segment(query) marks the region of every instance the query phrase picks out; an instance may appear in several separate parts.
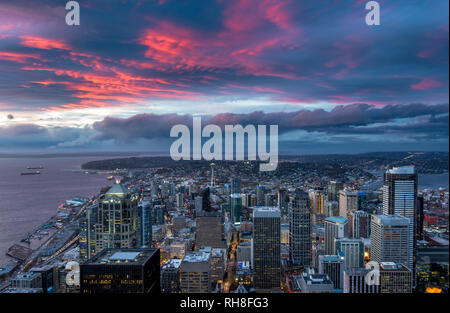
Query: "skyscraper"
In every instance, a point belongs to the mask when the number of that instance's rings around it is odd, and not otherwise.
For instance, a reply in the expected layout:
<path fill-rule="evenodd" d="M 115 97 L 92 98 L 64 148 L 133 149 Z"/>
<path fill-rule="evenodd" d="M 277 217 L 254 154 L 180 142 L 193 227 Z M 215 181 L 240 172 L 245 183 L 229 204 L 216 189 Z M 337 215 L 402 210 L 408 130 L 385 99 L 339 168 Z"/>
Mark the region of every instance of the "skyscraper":
<path fill-rule="evenodd" d="M 369 284 L 366 280 L 367 275 L 369 274 L 370 270 L 365 268 L 353 268 L 344 270 L 343 280 L 344 278 L 343 287 L 343 293 L 379 293 L 380 286 L 376 284 Z"/>
<path fill-rule="evenodd" d="M 337 253 L 342 252 L 345 257 L 345 269 L 349 269 L 353 268 L 362 267 L 364 266 L 364 243 L 363 239 L 345 238 L 335 238 L 336 249 Z"/>
<path fill-rule="evenodd" d="M 379 263 L 384 262 L 390 262 L 401 263 L 408 267 L 412 265 L 410 256 L 411 252 L 409 243 L 410 239 L 409 232 L 409 219 L 398 215 L 372 215 L 371 222 L 371 239 L 370 256 L 371 260 Z"/>
<path fill-rule="evenodd" d="M 90 234 L 89 242 L 92 247 L 92 251 L 99 252 L 106 248 L 136 248 L 139 244 L 139 213 L 137 201 L 139 195 L 131 194 L 121 183 L 117 183 L 99 198 L 98 209 L 94 218 L 96 222 Z"/>
<path fill-rule="evenodd" d="M 280 240 L 281 242 L 280 225 L 280 210 L 276 207 L 256 207 L 253 212 L 254 233 L 253 242 L 253 254 L 254 276 L 254 285 L 255 289 L 279 289 L 281 281 Z"/>
<path fill-rule="evenodd" d="M 139 238 L 141 247 L 146 248 L 151 247 L 152 243 L 152 209 L 151 202 L 147 201 L 143 201 L 138 203 L 139 213 L 139 218 L 140 222 L 139 224 L 140 234 Z"/>
<path fill-rule="evenodd" d="M 358 210 L 352 213 L 353 233 L 353 238 L 369 238 L 370 215 L 367 212 Z"/>
<path fill-rule="evenodd" d="M 141 293 L 158 294 L 160 290 L 160 253 L 159 249 L 105 249 L 80 266 L 80 287 L 81 293 Z"/>
<path fill-rule="evenodd" d="M 334 242 L 336 238 L 341 238 L 348 237 L 348 219 L 344 217 L 336 217 L 332 216 L 334 217 L 329 217 L 325 219 L 325 254 L 330 255 L 335 255 L 336 253 L 335 246 L 335 242 Z"/>
<path fill-rule="evenodd" d="M 333 282 L 334 289 L 343 289 L 343 275 L 345 260 L 344 253 L 340 252 L 336 255 L 319 255 L 319 273 L 323 274 L 327 274 Z"/>
<path fill-rule="evenodd" d="M 312 261 L 312 249 L 311 226 L 311 215 L 310 211 L 309 198 L 307 194 L 299 190 L 290 200 L 289 207 L 289 253 L 291 262 L 295 265 L 310 266 Z"/>
<path fill-rule="evenodd" d="M 198 249 L 203 246 L 208 246 L 214 248 L 225 248 L 224 235 L 223 220 L 220 212 L 204 212 L 196 217 L 196 241 L 195 245 L 196 249 Z"/>
<path fill-rule="evenodd" d="M 233 222 L 240 222 L 242 218 L 242 198 L 240 194 L 234 193 L 230 195 L 231 205 L 231 217 Z"/>
<path fill-rule="evenodd" d="M 414 267 L 416 252 L 416 225 L 417 203 L 417 192 L 418 176 L 414 166 L 406 166 L 402 167 L 395 167 L 386 171 L 384 175 L 383 194 L 383 215 L 396 214 L 408 218 L 410 223 L 409 233 L 410 231 L 409 248 L 411 252 L 409 256 L 410 258 L 406 265 L 415 273 Z"/>
<path fill-rule="evenodd" d="M 161 277 L 160 281 L 161 287 L 161 293 L 179 293 L 181 289 L 180 288 L 180 267 L 182 260 L 180 259 L 169 259 L 164 265 L 161 269 Z"/>
<path fill-rule="evenodd" d="M 327 197 L 328 202 L 333 201 L 338 201 L 338 195 L 340 190 L 343 189 L 343 185 L 341 182 L 333 181 L 328 182 Z"/>
<path fill-rule="evenodd" d="M 241 186 L 240 179 L 238 178 L 232 178 L 231 183 L 231 187 L 230 194 L 237 194 L 241 193 Z"/>

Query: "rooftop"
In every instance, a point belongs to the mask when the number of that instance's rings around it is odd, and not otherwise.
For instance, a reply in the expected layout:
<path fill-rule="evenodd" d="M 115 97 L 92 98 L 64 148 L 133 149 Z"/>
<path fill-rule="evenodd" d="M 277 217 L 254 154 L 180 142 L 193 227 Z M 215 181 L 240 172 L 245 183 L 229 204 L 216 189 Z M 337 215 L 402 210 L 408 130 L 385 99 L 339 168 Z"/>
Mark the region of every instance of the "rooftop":
<path fill-rule="evenodd" d="M 208 261 L 210 257 L 210 253 L 209 253 L 202 251 L 191 251 L 187 253 L 186 254 L 182 261 L 185 262 L 193 263 L 206 262 Z"/>
<path fill-rule="evenodd" d="M 84 265 L 97 265 L 101 264 L 116 265 L 128 264 L 139 265 L 145 264 L 159 249 L 105 249 L 98 254 L 87 261 Z"/>
<path fill-rule="evenodd" d="M 276 218 L 280 218 L 281 214 L 279 208 L 277 207 L 254 207 L 253 215 L 254 219 L 255 217 L 260 218 L 271 218 L 269 217 Z"/>
<path fill-rule="evenodd" d="M 128 192 L 128 191 L 122 184 L 118 183 L 117 183 L 111 187 L 106 193 L 106 195 L 114 196 L 118 196 L 121 197 L 127 194 Z"/>
<path fill-rule="evenodd" d="M 325 221 L 329 221 L 330 222 L 339 224 L 343 224 L 349 221 L 348 220 L 348 219 L 344 217 L 338 216 L 333 216 L 326 218 Z"/>
<path fill-rule="evenodd" d="M 402 167 L 393 167 L 392 169 L 388 169 L 387 172 L 387 173 L 392 174 L 414 174 L 415 172 L 415 167 L 413 166 L 404 166 Z"/>
<path fill-rule="evenodd" d="M 372 215 L 372 219 L 377 223 L 381 224 L 384 226 L 405 226 L 409 225 L 409 219 L 405 217 L 398 215 Z"/>

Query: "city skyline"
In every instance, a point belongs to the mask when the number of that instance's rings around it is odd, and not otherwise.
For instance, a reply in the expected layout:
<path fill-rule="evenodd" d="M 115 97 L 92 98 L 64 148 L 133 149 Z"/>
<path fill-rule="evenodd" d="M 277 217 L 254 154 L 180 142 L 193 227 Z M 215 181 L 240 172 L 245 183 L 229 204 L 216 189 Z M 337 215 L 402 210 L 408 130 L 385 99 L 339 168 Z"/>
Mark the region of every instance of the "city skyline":
<path fill-rule="evenodd" d="M 96 1 L 81 4 L 81 26 L 66 26 L 64 2 L 41 0 L 30 3 L 23 1 L 0 1 L 0 69 L 4 74 L 0 80 L 0 153 L 23 152 L 57 153 L 62 152 L 133 151 L 168 153 L 171 141 L 169 135 L 170 127 L 178 123 L 190 125 L 194 114 L 202 114 L 206 124 L 279 124 L 280 154 L 353 153 L 380 151 L 448 151 L 448 2 L 435 0 L 431 6 L 421 1 L 381 1 L 381 26 L 365 25 L 365 1 L 305 2 L 298 4 L 293 1 L 196 1 L 189 4 L 166 0 L 152 1 L 119 1 L 106 4 Z"/>

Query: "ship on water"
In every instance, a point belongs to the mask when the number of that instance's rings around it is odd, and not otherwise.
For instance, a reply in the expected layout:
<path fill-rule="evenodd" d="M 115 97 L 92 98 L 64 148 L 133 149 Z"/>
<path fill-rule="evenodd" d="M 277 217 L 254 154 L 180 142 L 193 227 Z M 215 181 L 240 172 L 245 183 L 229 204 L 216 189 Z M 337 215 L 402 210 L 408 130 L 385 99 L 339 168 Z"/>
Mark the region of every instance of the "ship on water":
<path fill-rule="evenodd" d="M 27 175 L 38 175 L 42 173 L 39 171 L 34 171 L 32 172 L 25 172 L 21 173 L 22 176 Z"/>
<path fill-rule="evenodd" d="M 30 170 L 37 170 L 44 169 L 44 167 L 42 166 L 27 166 L 27 169 Z"/>

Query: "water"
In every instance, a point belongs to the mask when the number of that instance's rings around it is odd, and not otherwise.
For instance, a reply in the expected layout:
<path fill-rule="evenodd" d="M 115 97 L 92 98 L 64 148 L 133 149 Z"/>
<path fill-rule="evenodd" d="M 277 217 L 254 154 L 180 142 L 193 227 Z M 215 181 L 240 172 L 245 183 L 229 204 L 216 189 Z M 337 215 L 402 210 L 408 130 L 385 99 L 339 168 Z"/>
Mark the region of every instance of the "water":
<path fill-rule="evenodd" d="M 32 159 L 18 158 L 14 159 L 0 158 L 0 265 L 9 263 L 11 259 L 4 254 L 13 243 L 19 243 L 25 234 L 33 230 L 56 214 L 57 207 L 66 200 L 77 196 L 84 197 L 91 197 L 99 193 L 101 187 L 112 184 L 106 179 L 106 175 L 85 174 L 79 167 L 87 161 L 105 159 L 101 157 L 59 157 L 57 158 L 36 158 Z M 20 172 L 25 172 L 27 166 L 42 166 L 41 175 L 20 176 Z"/>
<path fill-rule="evenodd" d="M 418 174 L 418 189 L 420 190 L 429 189 L 436 190 L 440 188 L 449 189 L 449 173 L 443 173 L 441 174 Z M 378 180 L 368 183 L 366 186 L 367 189 L 373 189 L 371 190 L 377 189 L 381 187 L 383 183 L 383 171 L 372 171 L 370 172 L 378 177 Z"/>

